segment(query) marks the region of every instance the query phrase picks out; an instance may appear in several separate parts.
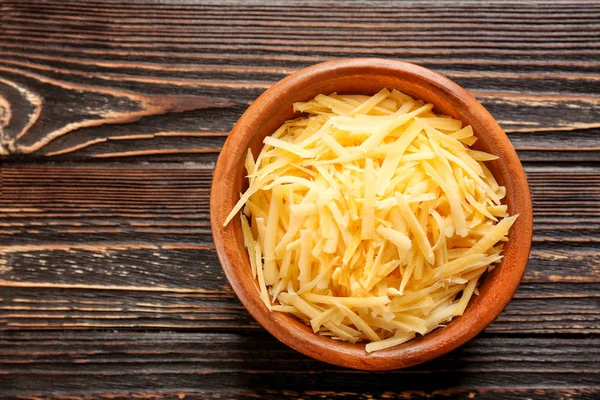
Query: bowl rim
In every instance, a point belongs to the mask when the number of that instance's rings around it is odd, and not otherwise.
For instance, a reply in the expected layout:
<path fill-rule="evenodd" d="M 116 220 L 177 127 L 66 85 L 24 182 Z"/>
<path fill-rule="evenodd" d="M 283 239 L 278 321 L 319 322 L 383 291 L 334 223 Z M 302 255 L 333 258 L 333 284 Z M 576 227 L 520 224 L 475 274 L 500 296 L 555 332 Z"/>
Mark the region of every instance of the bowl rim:
<path fill-rule="evenodd" d="M 530 252 L 533 229 L 533 213 L 530 193 L 526 176 L 519 159 L 508 138 L 492 115 L 467 91 L 446 77 L 421 66 L 401 61 L 375 58 L 351 58 L 335 60 L 313 65 L 295 72 L 276 83 L 255 100 L 240 118 L 228 136 L 215 166 L 210 197 L 210 221 L 217 255 L 227 278 L 238 298 L 254 318 L 275 337 L 290 347 L 310 357 L 336 365 L 365 370 L 388 370 L 408 367 L 430 360 L 457 348 L 473 338 L 482 331 L 501 313 L 515 293 L 525 271 Z M 292 90 L 294 86 L 306 80 L 315 80 L 322 76 L 334 74 L 354 74 L 365 68 L 387 74 L 401 73 L 410 75 L 422 80 L 447 94 L 460 105 L 468 109 L 467 114 L 476 114 L 479 121 L 487 127 L 488 133 L 503 146 L 504 163 L 510 166 L 510 177 L 512 186 L 519 191 L 515 201 L 520 215 L 509 235 L 509 242 L 513 241 L 514 231 L 518 232 L 519 243 L 515 243 L 509 270 L 502 279 L 503 291 L 496 290 L 488 301 L 480 301 L 472 318 L 461 321 L 461 317 L 455 318 L 445 328 L 436 330 L 426 335 L 427 340 L 414 339 L 400 346 L 369 354 L 355 346 L 335 341 L 297 327 L 295 323 L 289 325 L 291 316 L 269 311 L 259 298 L 256 284 L 249 285 L 238 278 L 233 262 L 236 256 L 224 236 L 231 235 L 232 223 L 223 228 L 223 223 L 228 212 L 222 205 L 222 196 L 232 185 L 232 180 L 227 177 L 237 168 L 229 162 L 232 153 L 236 152 L 235 142 L 249 133 L 247 128 L 257 121 L 257 116 L 274 106 L 279 96 Z M 501 265 L 507 262 L 505 257 Z"/>

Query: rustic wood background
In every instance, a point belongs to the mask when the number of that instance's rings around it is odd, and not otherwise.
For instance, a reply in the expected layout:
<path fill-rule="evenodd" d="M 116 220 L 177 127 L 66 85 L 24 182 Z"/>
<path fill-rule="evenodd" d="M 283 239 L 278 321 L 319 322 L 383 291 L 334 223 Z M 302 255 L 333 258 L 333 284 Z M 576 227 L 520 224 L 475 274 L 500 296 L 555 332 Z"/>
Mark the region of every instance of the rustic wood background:
<path fill-rule="evenodd" d="M 0 0 L 0 397 L 33 399 L 160 398 L 392 398 L 561 399 L 599 399 L 600 389 L 600 3 L 594 1 L 401 2 L 302 0 L 292 2 L 76 1 Z M 341 369 L 309 359 L 280 344 L 257 325 L 234 296 L 215 257 L 209 223 L 209 192 L 213 167 L 227 134 L 249 103 L 273 83 L 297 69 L 325 60 L 355 56 L 376 56 L 411 61 L 443 73 L 471 91 L 501 123 L 518 152 L 529 177 L 535 209 L 535 232 L 528 270 L 519 291 L 506 310 L 482 335 L 453 353 L 418 367 L 387 373 L 365 373 Z"/>

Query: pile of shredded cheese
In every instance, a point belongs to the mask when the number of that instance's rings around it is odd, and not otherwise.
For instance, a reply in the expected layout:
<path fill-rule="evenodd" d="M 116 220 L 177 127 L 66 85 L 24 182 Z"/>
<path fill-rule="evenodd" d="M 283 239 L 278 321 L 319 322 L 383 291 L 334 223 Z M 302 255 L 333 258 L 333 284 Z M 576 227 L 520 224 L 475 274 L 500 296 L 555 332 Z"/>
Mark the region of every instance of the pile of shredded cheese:
<path fill-rule="evenodd" d="M 499 185 L 483 162 L 498 157 L 468 148 L 476 141 L 471 126 L 463 127 L 460 121 L 433 113 L 433 105 L 423 103 L 395 90 L 383 89 L 372 97 L 359 95 L 319 95 L 309 102 L 294 104 L 294 110 L 308 115 L 284 123 L 276 132 L 264 139 L 264 145 L 256 161 L 249 150 L 246 161 L 249 187 L 227 218 L 225 225 L 242 209 L 241 223 L 253 273 L 257 280 L 261 298 L 269 309 L 293 314 L 310 325 L 315 332 L 348 342 L 367 341 L 366 351 L 371 352 L 398 345 L 419 334 L 424 335 L 464 312 L 482 274 L 500 260 L 506 235 L 517 216 L 508 217 L 506 205 L 500 204 L 506 189 Z"/>

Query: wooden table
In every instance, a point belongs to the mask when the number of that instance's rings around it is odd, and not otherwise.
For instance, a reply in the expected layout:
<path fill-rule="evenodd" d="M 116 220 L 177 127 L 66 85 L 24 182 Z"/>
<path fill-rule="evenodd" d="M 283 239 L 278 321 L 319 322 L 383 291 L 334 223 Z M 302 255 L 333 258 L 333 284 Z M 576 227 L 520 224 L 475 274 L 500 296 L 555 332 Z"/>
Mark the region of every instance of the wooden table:
<path fill-rule="evenodd" d="M 122 398 L 303 398 L 467 398 L 600 399 L 600 4 L 594 1 L 564 2 L 414 2 L 380 3 L 300 0 L 296 2 L 138 2 L 82 0 L 77 2 L 0 0 L 0 396 L 41 399 Z M 325 60 L 354 56 L 383 57 L 411 61 L 441 72 L 470 90 L 502 124 L 519 154 L 529 177 L 535 208 L 535 235 L 529 266 L 517 295 L 497 321 L 472 342 L 437 360 L 405 370 L 383 373 L 366 373 L 342 369 L 306 358 L 276 341 L 251 318 L 233 294 L 216 259 L 209 223 L 209 192 L 214 164 L 229 130 L 248 105 L 270 85 L 295 70 Z"/>

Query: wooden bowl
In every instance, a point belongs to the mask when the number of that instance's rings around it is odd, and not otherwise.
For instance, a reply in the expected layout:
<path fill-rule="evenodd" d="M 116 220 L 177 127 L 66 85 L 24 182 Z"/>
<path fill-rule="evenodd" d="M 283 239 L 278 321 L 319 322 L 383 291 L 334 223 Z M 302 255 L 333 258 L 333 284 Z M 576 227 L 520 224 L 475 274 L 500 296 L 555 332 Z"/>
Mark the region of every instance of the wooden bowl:
<path fill-rule="evenodd" d="M 225 143 L 215 168 L 210 199 L 211 224 L 217 253 L 228 280 L 242 303 L 259 323 L 279 340 L 298 351 L 319 360 L 345 367 L 368 370 L 387 370 L 407 367 L 433 359 L 460 346 L 478 334 L 498 316 L 513 296 L 524 273 L 529 256 L 532 234 L 532 207 L 528 183 L 519 159 L 509 140 L 498 124 L 482 105 L 464 89 L 448 79 L 423 67 L 403 62 L 380 59 L 347 59 L 327 62 L 309 67 L 292 74 L 272 86 L 251 105 L 236 124 Z M 434 104 L 436 112 L 450 116 L 471 125 L 479 139 L 474 147 L 497 155 L 500 159 L 486 163 L 499 183 L 507 188 L 506 203 L 510 214 L 521 214 L 509 232 L 509 240 L 504 249 L 504 259 L 492 272 L 485 274 L 479 287 L 480 296 L 474 296 L 464 314 L 454 319 L 445 327 L 396 347 L 369 354 L 364 349 L 365 344 L 352 344 L 336 341 L 312 332 L 310 328 L 296 318 L 283 313 L 269 311 L 259 298 L 257 285 L 251 274 L 251 267 L 243 242 L 240 219 L 235 217 L 225 228 L 223 222 L 247 185 L 245 177 L 244 158 L 249 147 L 255 156 L 259 153 L 264 137 L 273 133 L 284 121 L 299 116 L 292 111 L 293 102 L 310 100 L 318 94 L 374 94 L 383 88 L 397 89 L 411 96 Z"/>

